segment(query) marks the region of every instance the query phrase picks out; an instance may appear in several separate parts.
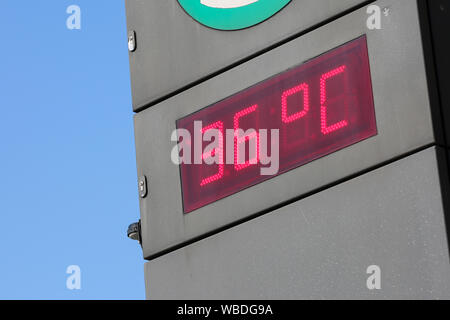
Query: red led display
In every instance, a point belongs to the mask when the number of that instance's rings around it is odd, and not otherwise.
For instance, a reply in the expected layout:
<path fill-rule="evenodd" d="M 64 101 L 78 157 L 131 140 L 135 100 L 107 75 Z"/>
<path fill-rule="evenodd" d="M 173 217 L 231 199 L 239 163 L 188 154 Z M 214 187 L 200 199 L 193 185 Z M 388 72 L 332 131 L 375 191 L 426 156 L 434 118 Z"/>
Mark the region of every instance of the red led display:
<path fill-rule="evenodd" d="M 192 145 L 191 162 L 180 164 L 184 213 L 188 213 L 237 192 L 358 142 L 377 134 L 366 35 L 275 76 L 177 121 L 177 129 L 185 129 L 192 135 L 192 142 L 184 141 L 186 147 Z M 272 175 L 261 175 L 261 168 L 269 167 L 266 161 L 264 165 L 260 153 L 262 146 L 267 146 L 267 155 L 274 154 L 271 146 L 272 129 L 278 129 L 279 137 L 279 147 L 278 172 Z M 206 147 L 216 140 L 200 141 L 201 148 L 194 149 L 194 121 L 202 121 L 201 136 L 213 128 L 222 134 L 218 135 L 217 147 L 211 150 Z M 195 150 L 201 150 L 201 164 L 194 164 Z M 247 134 L 237 135 L 238 129 L 246 130 L 255 129 Z M 245 156 L 245 161 L 238 161 L 241 151 Z M 220 160 L 216 163 L 206 163 L 214 157 Z M 232 129 L 234 133 L 229 140 L 228 129 Z M 234 150 L 234 161 L 227 161 Z M 261 129 L 267 129 L 267 134 L 261 133 Z M 180 149 L 180 156 L 185 151 Z M 178 139 L 181 145 L 183 139 Z"/>

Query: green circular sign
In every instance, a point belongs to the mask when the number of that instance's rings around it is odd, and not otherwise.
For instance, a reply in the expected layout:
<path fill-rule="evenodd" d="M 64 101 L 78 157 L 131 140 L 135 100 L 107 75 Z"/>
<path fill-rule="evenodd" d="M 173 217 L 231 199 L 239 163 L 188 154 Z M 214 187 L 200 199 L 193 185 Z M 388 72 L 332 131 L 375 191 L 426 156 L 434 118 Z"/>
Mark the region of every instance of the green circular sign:
<path fill-rule="evenodd" d="M 253 26 L 269 18 L 286 6 L 292 0 L 178 0 L 179 3 L 190 16 L 203 25 L 216 29 L 223 30 L 237 30 Z"/>

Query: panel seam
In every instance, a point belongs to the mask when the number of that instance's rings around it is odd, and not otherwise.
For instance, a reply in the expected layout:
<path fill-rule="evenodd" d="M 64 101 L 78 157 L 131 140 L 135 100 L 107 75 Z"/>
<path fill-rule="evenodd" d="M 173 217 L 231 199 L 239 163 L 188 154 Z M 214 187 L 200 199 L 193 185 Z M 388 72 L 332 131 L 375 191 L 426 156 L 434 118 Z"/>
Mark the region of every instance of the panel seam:
<path fill-rule="evenodd" d="M 145 257 L 146 260 L 153 260 L 177 250 L 213 236 L 230 229 L 268 214 L 314 195 L 345 183 L 364 175 L 382 168 L 433 147 L 444 147 L 434 143 L 430 143 L 423 146 L 375 165 L 321 187 L 273 206 L 269 208 L 262 210 L 243 219 L 241 219 L 225 226 L 203 234 L 161 251 L 155 254 Z"/>
<path fill-rule="evenodd" d="M 366 6 L 377 1 L 375 0 L 367 0 L 325 20 L 306 29 L 296 33 L 263 49 L 256 52 L 227 66 L 209 74 L 182 87 L 162 96 L 162 97 L 155 99 L 145 103 L 140 107 L 136 108 L 133 112 L 137 113 L 141 112 L 153 106 L 184 92 L 196 86 L 214 78 L 232 69 L 256 58 L 264 54 L 288 43 L 298 38 L 314 31 L 345 16 Z M 234 32 L 233 30 L 228 32 Z"/>

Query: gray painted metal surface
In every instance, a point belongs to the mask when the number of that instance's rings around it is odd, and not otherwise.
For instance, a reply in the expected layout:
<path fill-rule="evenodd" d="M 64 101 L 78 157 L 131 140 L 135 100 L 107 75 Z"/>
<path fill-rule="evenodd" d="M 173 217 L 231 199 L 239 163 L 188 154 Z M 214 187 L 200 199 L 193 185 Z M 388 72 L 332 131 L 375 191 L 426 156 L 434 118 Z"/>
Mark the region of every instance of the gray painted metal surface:
<path fill-rule="evenodd" d="M 130 63 L 133 105 L 134 111 L 153 101 L 249 56 L 267 47 L 317 24 L 364 1 L 360 0 L 294 0 L 283 10 L 270 19 L 254 27 L 238 31 L 229 32 L 214 30 L 204 26 L 193 20 L 181 7 L 176 0 L 126 0 L 128 31 L 136 30 L 137 50 L 130 54 Z"/>
<path fill-rule="evenodd" d="M 135 129 L 137 156 L 138 176 L 147 176 L 149 183 L 148 197 L 140 200 L 144 257 L 148 258 L 174 246 L 225 226 L 359 172 L 434 142 L 432 125 L 416 3 L 410 0 L 386 0 L 375 2 L 381 7 L 390 7 L 390 16 L 383 19 L 382 30 L 369 31 L 366 27 L 366 7 L 354 12 L 265 54 L 135 115 Z M 377 136 L 356 144 L 204 207 L 186 215 L 183 215 L 179 168 L 170 161 L 170 154 L 174 144 L 170 142 L 170 136 L 175 127 L 176 120 L 289 68 L 358 37 L 367 33 L 378 132 Z"/>
<path fill-rule="evenodd" d="M 425 150 L 307 198 L 146 263 L 145 269 L 147 298 L 152 299 L 383 299 L 421 299 L 450 298 L 450 266 L 435 147 Z M 378 265 L 381 269 L 381 290 L 368 290 L 366 283 L 368 276 L 366 269 L 372 265 Z"/>

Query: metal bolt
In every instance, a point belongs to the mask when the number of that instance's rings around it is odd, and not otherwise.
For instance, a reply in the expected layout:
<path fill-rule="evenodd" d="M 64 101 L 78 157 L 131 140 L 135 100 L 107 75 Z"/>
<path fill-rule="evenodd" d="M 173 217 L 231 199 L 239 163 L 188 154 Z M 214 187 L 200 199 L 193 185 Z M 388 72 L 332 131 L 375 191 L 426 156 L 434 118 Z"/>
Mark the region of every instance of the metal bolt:
<path fill-rule="evenodd" d="M 134 30 L 130 31 L 129 30 L 128 37 L 128 48 L 130 52 L 134 52 L 136 49 L 136 34 Z"/>
<path fill-rule="evenodd" d="M 139 179 L 138 184 L 139 194 L 141 198 L 145 198 L 147 196 L 148 190 L 147 185 L 147 181 L 146 176 L 140 176 Z"/>

